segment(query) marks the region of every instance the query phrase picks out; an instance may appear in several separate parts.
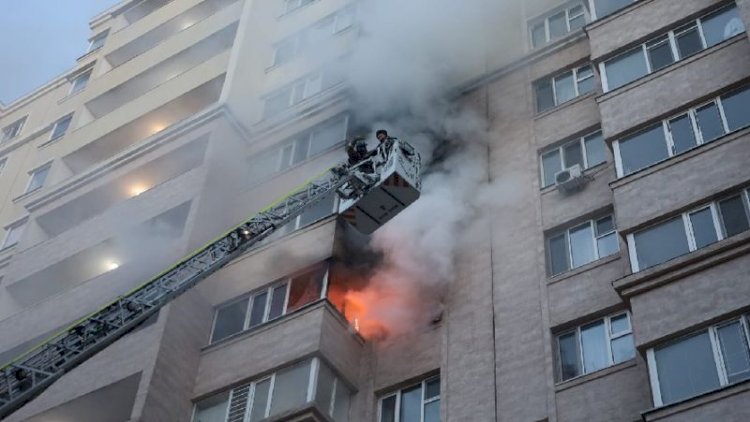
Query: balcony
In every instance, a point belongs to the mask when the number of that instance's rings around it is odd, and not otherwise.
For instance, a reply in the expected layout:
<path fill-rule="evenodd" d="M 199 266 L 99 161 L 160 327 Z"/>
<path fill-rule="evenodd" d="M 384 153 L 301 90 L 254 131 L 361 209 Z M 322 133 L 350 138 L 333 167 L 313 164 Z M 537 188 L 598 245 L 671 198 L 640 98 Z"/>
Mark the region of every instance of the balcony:
<path fill-rule="evenodd" d="M 127 110 L 107 116 L 79 129 L 75 133 L 84 138 L 90 137 L 94 139 L 78 149 L 63 156 L 62 161 L 73 176 L 80 173 L 91 167 L 114 156 L 121 151 L 145 141 L 153 135 L 205 109 L 218 101 L 224 80 L 225 61 L 229 58 L 227 51 L 188 72 L 150 91 L 128 105 Z M 212 76 L 218 74 L 210 80 L 186 92 L 187 88 L 200 80 L 204 80 L 207 74 Z M 170 93 L 177 91 L 185 93 L 165 104 L 162 103 L 163 99 L 172 97 Z M 117 127 L 118 122 L 127 122 Z M 144 114 L 142 110 L 151 110 Z M 154 108 L 155 103 L 161 105 Z M 112 125 L 117 128 L 111 130 Z"/>
<path fill-rule="evenodd" d="M 133 6 L 124 11 L 122 14 L 128 24 L 132 24 L 143 18 L 167 4 L 173 0 L 145 0 L 139 2 Z"/>
<path fill-rule="evenodd" d="M 154 66 L 144 71 L 88 101 L 85 105 L 94 118 L 99 118 L 111 112 L 127 103 L 136 99 L 151 90 L 217 56 L 231 48 L 237 27 L 237 23 L 235 22 L 172 56 L 159 62 Z M 110 75 L 116 78 L 121 75 Z"/>
<path fill-rule="evenodd" d="M 179 33 L 188 29 L 228 6 L 238 1 L 236 0 L 208 0 L 198 1 L 192 0 L 188 2 L 180 1 L 173 1 L 130 26 L 125 27 L 111 36 L 107 48 L 109 52 L 104 56 L 112 67 L 117 67 L 139 55 L 151 49 L 160 43 Z"/>
<path fill-rule="evenodd" d="M 127 290 L 121 285 L 133 285 L 146 279 L 173 260 L 179 258 L 181 252 L 177 242 L 182 236 L 190 208 L 190 201 L 171 208 L 134 227 L 116 227 L 100 228 L 99 236 L 103 232 L 112 236 L 96 244 L 76 252 L 74 248 L 80 247 L 81 238 L 62 239 L 56 238 L 30 250 L 37 253 L 25 253 L 19 263 L 15 262 L 8 272 L 7 291 L 18 306 L 24 307 L 34 304 L 92 281 L 112 287 L 119 285 L 118 293 Z M 66 244 L 64 240 L 73 241 L 75 246 Z M 38 262 L 41 255 L 46 262 Z M 44 255 L 44 250 L 55 251 Z M 103 299 L 91 303 L 104 303 Z"/>

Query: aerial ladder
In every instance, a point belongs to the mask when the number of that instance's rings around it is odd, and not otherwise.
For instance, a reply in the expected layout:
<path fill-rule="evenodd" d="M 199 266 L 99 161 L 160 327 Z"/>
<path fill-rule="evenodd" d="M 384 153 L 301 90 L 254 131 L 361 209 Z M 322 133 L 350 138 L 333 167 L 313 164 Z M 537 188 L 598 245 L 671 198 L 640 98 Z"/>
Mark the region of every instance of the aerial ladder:
<path fill-rule="evenodd" d="M 155 314 L 165 305 L 271 235 L 306 210 L 333 194 L 339 195 L 339 216 L 361 233 L 370 234 L 418 198 L 420 193 L 420 157 L 409 144 L 394 138 L 390 138 L 359 163 L 350 161 L 329 169 L 265 208 L 246 221 L 226 232 L 157 275 L 69 326 L 0 368 L 0 419 L 4 418 L 38 395 L 63 375 L 128 333 Z"/>

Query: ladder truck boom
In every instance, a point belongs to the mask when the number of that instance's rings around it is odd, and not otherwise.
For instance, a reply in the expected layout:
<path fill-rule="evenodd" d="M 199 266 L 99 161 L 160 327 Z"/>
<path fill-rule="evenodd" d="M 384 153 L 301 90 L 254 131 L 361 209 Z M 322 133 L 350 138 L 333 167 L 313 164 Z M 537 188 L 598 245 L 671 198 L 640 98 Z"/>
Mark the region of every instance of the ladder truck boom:
<path fill-rule="evenodd" d="M 365 234 L 370 234 L 418 198 L 421 186 L 419 173 L 421 164 L 419 155 L 406 142 L 395 140 L 387 150 L 379 149 L 378 153 L 355 165 L 342 164 L 326 171 L 262 210 L 248 220 L 228 231 L 151 279 L 73 324 L 0 368 L 0 419 L 4 418 L 38 395 L 61 376 L 131 331 L 172 300 L 211 275 L 308 209 L 334 193 L 340 197 L 339 213 L 347 223 Z"/>

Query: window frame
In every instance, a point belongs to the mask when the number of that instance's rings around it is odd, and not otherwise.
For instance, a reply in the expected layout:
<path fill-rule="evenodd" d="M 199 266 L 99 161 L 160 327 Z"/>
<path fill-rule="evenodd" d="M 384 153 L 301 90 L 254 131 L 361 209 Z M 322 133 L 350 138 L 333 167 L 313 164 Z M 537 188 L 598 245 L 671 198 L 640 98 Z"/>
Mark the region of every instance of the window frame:
<path fill-rule="evenodd" d="M 86 54 L 94 52 L 100 50 L 104 45 L 108 37 L 109 33 L 109 29 L 100 32 L 95 35 L 89 39 L 89 45 Z M 97 46 L 94 44 L 101 38 L 101 43 Z"/>
<path fill-rule="evenodd" d="M 27 216 L 13 222 L 9 224 L 4 227 L 5 233 L 0 250 L 8 249 L 18 244 L 25 231 L 28 220 Z M 8 240 L 10 237 L 11 232 L 17 228 L 21 228 L 21 231 L 19 235 L 17 240 L 12 244 L 8 244 Z"/>
<path fill-rule="evenodd" d="M 67 96 L 72 96 L 85 90 L 90 82 L 93 75 L 93 66 L 83 70 L 76 74 L 70 81 L 70 88 Z M 78 81 L 85 76 L 87 81 L 80 87 L 76 87 L 77 81 Z"/>
<path fill-rule="evenodd" d="M 44 143 L 47 144 L 56 141 L 62 138 L 67 134 L 73 119 L 74 114 L 75 113 L 71 112 L 59 118 L 53 123 L 50 131 L 50 135 L 49 139 Z M 55 132 L 58 125 L 68 118 L 68 125 L 63 133 L 59 134 L 60 135 L 55 136 Z"/>
<path fill-rule="evenodd" d="M 595 92 L 596 80 L 593 64 L 589 63 L 576 66 L 557 73 L 552 76 L 541 78 L 537 80 L 533 83 L 534 88 L 535 106 L 535 110 L 536 114 L 541 114 L 546 113 L 585 95 Z M 556 81 L 569 76 L 572 78 L 574 92 L 574 96 L 567 100 L 559 103 L 557 91 Z M 549 82 L 552 88 L 552 94 L 553 106 L 543 110 L 539 110 L 538 91 L 537 87 L 543 82 Z M 580 93 L 580 83 L 590 78 L 594 78 L 594 89 L 585 93 Z M 578 73 L 587 66 L 590 70 L 592 75 L 579 80 Z"/>
<path fill-rule="evenodd" d="M 635 359 L 635 357 L 621 362 L 614 363 L 614 354 L 612 350 L 612 344 L 614 340 L 633 334 L 632 318 L 629 310 L 614 313 L 594 320 L 588 321 L 573 328 L 556 333 L 554 338 L 555 348 L 555 368 L 556 384 L 566 383 L 584 376 L 604 370 L 608 368 L 625 362 L 629 360 Z M 600 321 L 604 321 L 605 335 L 605 339 L 607 346 L 607 356 L 608 364 L 602 368 L 590 371 L 585 370 L 584 352 L 581 334 L 581 328 L 598 323 Z M 578 363 L 580 370 L 580 374 L 563 380 L 562 367 L 562 359 L 560 353 L 561 349 L 560 344 L 560 338 L 571 333 L 575 333 Z M 627 317 L 629 329 L 616 334 L 612 333 L 611 320 L 623 315 Z M 635 352 L 635 346 L 633 343 L 633 349 Z"/>
<path fill-rule="evenodd" d="M 283 0 L 282 5 L 282 12 L 279 17 L 282 17 L 304 8 L 305 7 L 313 4 L 318 0 L 311 0 L 305 3 L 306 0 Z M 288 6 L 293 3 L 296 3 L 296 5 L 292 7 Z"/>
<path fill-rule="evenodd" d="M 589 8 L 592 17 L 592 21 L 605 18 L 606 17 L 614 14 L 640 0 L 629 0 L 629 4 L 613 11 L 607 14 L 602 16 L 598 16 L 596 9 L 596 0 L 588 0 Z"/>
<path fill-rule="evenodd" d="M 339 83 L 326 87 L 324 83 L 325 78 L 332 69 L 324 68 L 307 74 L 290 83 L 269 92 L 263 96 L 263 119 L 270 119 L 309 99 L 314 97 L 330 88 L 336 87 Z M 270 99 L 283 93 L 286 89 L 290 91 L 286 99 L 286 104 L 282 109 L 268 113 L 268 103 Z M 318 89 L 313 92 L 308 92 L 311 86 L 315 86 L 317 80 Z M 303 91 L 298 95 L 298 90 Z M 295 98 L 300 98 L 296 102 Z"/>
<path fill-rule="evenodd" d="M 677 258 L 694 252 L 709 246 L 710 244 L 699 248 L 697 247 L 693 225 L 690 216 L 695 213 L 710 208 L 714 230 L 717 236 L 716 243 L 735 236 L 726 236 L 725 232 L 726 230 L 719 207 L 719 203 L 725 200 L 735 197 L 739 195 L 745 211 L 746 220 L 750 225 L 750 188 L 744 188 L 740 191 L 724 195 L 715 200 L 692 207 L 678 215 L 682 220 L 684 231 L 687 238 L 689 251 L 687 253 L 653 265 L 643 268 L 643 270 L 663 264 Z M 626 238 L 631 264 L 631 272 L 636 273 L 641 271 L 635 239 L 635 235 L 642 232 L 659 226 L 672 220 L 678 216 L 670 216 L 635 232 L 627 234 Z"/>
<path fill-rule="evenodd" d="M 0 142 L 5 142 L 20 137 L 28 119 L 29 115 L 25 115 L 2 128 L 2 135 L 0 138 Z M 13 136 L 8 136 L 8 130 L 13 128 Z"/>
<path fill-rule="evenodd" d="M 208 345 L 214 345 L 234 336 L 254 329 L 281 318 L 288 314 L 288 308 L 291 286 L 294 279 L 298 277 L 317 270 L 324 267 L 320 297 L 308 303 L 313 303 L 326 298 L 328 288 L 330 273 L 330 266 L 326 260 L 322 263 L 309 267 L 277 280 L 239 296 L 226 301 L 214 307 Z M 245 302 L 242 329 L 236 333 L 230 334 L 220 339 L 214 340 L 214 337 L 219 311 L 226 308 L 241 302 Z M 282 310 L 280 315 L 269 319 L 274 290 L 283 285 L 285 289 L 285 295 Z M 264 304 L 263 316 L 258 324 L 250 326 L 253 308 L 254 298 L 263 294 L 267 294 Z M 304 305 L 299 308 L 292 310 L 295 312 L 305 307 Z"/>
<path fill-rule="evenodd" d="M 676 339 L 658 345 L 660 348 L 679 343 L 705 331 L 708 333 L 712 351 L 713 362 L 716 368 L 719 381 L 719 387 L 707 391 L 672 402 L 665 404 L 663 401 L 656 359 L 656 347 L 652 347 L 647 350 L 646 354 L 648 370 L 653 402 L 655 407 L 660 407 L 677 403 L 691 400 L 703 394 L 710 393 L 745 380 L 729 383 L 725 360 L 725 356 L 723 355 L 718 333 L 719 329 L 739 321 L 743 330 L 745 337 L 745 344 L 750 350 L 750 322 L 747 315 L 741 315 L 689 333 Z"/>
<path fill-rule="evenodd" d="M 558 146 L 553 148 L 544 150 L 539 153 L 540 179 L 541 190 L 555 185 L 553 181 L 551 184 L 545 184 L 545 180 L 547 175 L 544 165 L 544 157 L 557 151 L 559 158 L 561 172 L 570 168 L 565 166 L 565 148 L 578 142 L 581 147 L 583 163 L 584 165 L 582 170 L 587 170 L 607 163 L 606 156 L 604 161 L 590 166 L 588 154 L 588 149 L 586 145 L 586 139 L 599 134 L 602 138 L 602 142 L 606 151 L 606 146 L 601 128 L 566 141 Z"/>
<path fill-rule="evenodd" d="M 617 252 L 609 255 L 600 256 L 597 239 L 604 237 L 614 232 L 617 238 L 618 234 L 616 220 L 613 212 L 608 212 L 574 224 L 567 226 L 563 229 L 555 231 L 545 237 L 545 245 L 547 260 L 547 269 L 548 277 L 554 278 L 602 259 L 620 253 L 620 249 L 619 238 L 617 243 L 618 245 Z M 590 226 L 592 246 L 595 258 L 588 262 L 574 267 L 572 255 L 573 248 L 570 239 L 570 234 L 571 230 L 579 228 L 587 224 Z M 550 240 L 558 237 L 563 234 L 565 241 L 567 264 L 567 270 L 557 273 L 553 273 L 552 264 L 552 251 L 550 245 Z M 613 230 L 601 235 L 597 235 L 596 222 L 606 218 L 611 218 L 613 223 Z"/>
<path fill-rule="evenodd" d="M 667 37 L 673 59 L 673 62 L 656 70 L 657 71 L 668 68 L 690 56 L 683 57 L 680 52 L 676 39 L 675 31 L 679 31 L 680 35 L 686 31 L 680 31 L 694 23 L 697 27 L 701 42 L 701 49 L 691 55 L 697 54 L 710 48 L 723 43 L 736 37 L 742 34 L 736 34 L 716 44 L 709 47 L 706 40 L 703 28 L 703 19 L 719 13 L 725 9 L 738 8 L 736 2 L 731 2 L 720 6 L 707 12 L 696 18 L 680 23 L 677 28 L 664 32 L 652 37 L 646 41 L 628 48 L 613 56 L 605 60 L 598 63 L 599 71 L 601 78 L 602 89 L 604 93 L 614 91 L 624 87 L 655 72 L 652 67 L 651 61 L 648 52 L 648 45 L 653 42 L 665 36 Z M 606 68 L 606 64 L 614 60 L 633 52 L 633 51 L 640 49 L 642 57 L 645 62 L 647 70 L 645 74 L 622 85 L 611 89 L 609 87 L 608 76 Z M 748 33 L 746 26 L 743 33 Z"/>
<path fill-rule="evenodd" d="M 24 191 L 23 195 L 29 194 L 37 191 L 43 188 L 50 174 L 51 168 L 53 163 L 54 162 L 50 161 L 46 163 L 31 170 L 27 173 L 29 176 L 26 187 Z M 46 170 L 44 177 L 38 186 L 32 189 L 32 182 L 36 174 L 43 170 Z"/>
<path fill-rule="evenodd" d="M 583 16 L 585 21 L 584 26 L 592 21 L 592 16 L 587 0 L 574 0 L 545 13 L 542 15 L 529 21 L 527 25 L 529 37 L 529 43 L 532 50 L 541 48 L 556 40 L 562 39 L 566 36 L 582 28 L 571 30 L 571 20 Z M 566 34 L 552 38 L 550 31 L 550 26 L 549 22 L 551 17 L 558 15 L 561 11 L 565 13 Z M 541 24 L 544 28 L 545 39 L 542 44 L 534 45 L 534 39 L 533 35 L 534 29 Z M 581 14 L 572 16 L 570 11 L 580 5 L 582 9 Z"/>
<path fill-rule="evenodd" d="M 726 91 L 721 94 L 694 105 L 677 113 L 671 115 L 638 131 L 619 138 L 612 141 L 616 172 L 618 179 L 635 174 L 660 163 L 689 152 L 706 144 L 719 141 L 723 137 L 742 130 L 749 126 L 732 130 L 731 131 L 722 100 L 723 96 L 746 90 L 750 92 L 750 84 Z M 661 125 L 667 149 L 667 157 L 656 161 L 626 174 L 620 151 L 620 143 L 659 126 Z M 705 140 L 697 115 L 697 110 L 715 103 L 718 110 L 722 129 L 724 133 L 715 139 Z M 670 122 L 686 115 L 690 118 L 692 133 L 696 142 L 694 146 L 683 151 L 677 153 Z"/>
<path fill-rule="evenodd" d="M 424 410 L 426 405 L 437 401 L 441 400 L 443 393 L 441 384 L 441 392 L 436 396 L 426 399 L 425 396 L 427 383 L 437 380 L 441 383 L 441 374 L 436 374 L 425 378 L 418 383 L 411 384 L 404 387 L 383 395 L 378 398 L 377 411 L 377 421 L 382 422 L 383 415 L 382 410 L 383 401 L 392 397 L 396 397 L 394 416 L 394 422 L 401 422 L 401 417 L 400 413 L 401 407 L 401 399 L 403 391 L 412 389 L 418 385 L 420 386 L 421 392 L 420 420 L 424 421 Z"/>

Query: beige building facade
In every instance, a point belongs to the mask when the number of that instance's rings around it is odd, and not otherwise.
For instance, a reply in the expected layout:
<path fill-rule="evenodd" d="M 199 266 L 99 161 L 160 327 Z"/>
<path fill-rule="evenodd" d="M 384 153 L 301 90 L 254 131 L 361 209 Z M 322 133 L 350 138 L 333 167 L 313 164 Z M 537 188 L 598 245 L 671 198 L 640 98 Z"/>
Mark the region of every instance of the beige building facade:
<path fill-rule="evenodd" d="M 417 283 L 415 287 L 432 305 L 406 334 L 392 335 L 388 326 L 362 318 L 351 293 L 363 290 L 358 255 L 369 253 L 367 240 L 337 218 L 334 196 L 310 209 L 261 244 L 162 309 L 157 316 L 65 375 L 32 401 L 6 418 L 10 421 L 322 421 L 345 422 L 526 421 L 742 421 L 750 419 L 750 166 L 750 0 L 545 0 L 497 2 L 478 0 L 481 53 L 451 79 L 450 102 L 483 122 L 484 154 L 470 164 L 488 186 L 513 185 L 497 206 L 460 226 L 453 251 L 451 280 L 437 289 Z M 127 0 L 91 19 L 91 46 L 71 70 L 0 110 L 0 222 L 5 230 L 0 257 L 0 365 L 129 290 L 343 158 L 344 140 L 394 116 L 371 116 L 359 109 L 349 61 L 369 30 L 361 21 L 375 15 L 368 3 L 331 0 Z M 440 166 L 425 162 L 425 181 Z M 481 208 L 488 200 L 484 195 L 469 207 Z"/>

